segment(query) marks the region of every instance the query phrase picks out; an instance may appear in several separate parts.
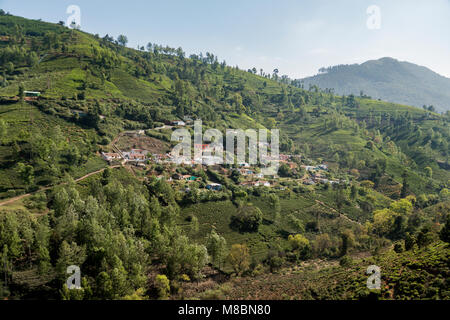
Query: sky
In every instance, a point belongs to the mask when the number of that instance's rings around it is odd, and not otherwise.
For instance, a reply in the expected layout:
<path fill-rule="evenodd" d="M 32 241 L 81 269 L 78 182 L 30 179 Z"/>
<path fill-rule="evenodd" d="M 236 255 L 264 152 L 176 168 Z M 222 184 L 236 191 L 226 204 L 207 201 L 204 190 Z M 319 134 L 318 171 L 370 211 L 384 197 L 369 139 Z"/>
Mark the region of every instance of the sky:
<path fill-rule="evenodd" d="M 69 5 L 77 5 L 81 12 L 81 30 L 94 34 L 117 36 L 122 33 L 128 37 L 130 47 L 145 46 L 148 42 L 177 47 L 181 46 L 187 54 L 211 52 L 218 56 L 220 61 L 225 60 L 228 65 L 237 66 L 242 69 L 261 68 L 266 72 L 272 72 L 275 68 L 292 78 L 301 78 L 316 74 L 319 68 L 340 64 L 362 63 L 368 60 L 391 57 L 425 66 L 442 75 L 450 78 L 450 0 L 318 0 L 314 1 L 296 0 L 132 0 L 125 1 L 87 0 L 0 0 L 0 8 L 15 15 L 52 22 L 66 21 L 70 15 L 66 12 Z M 372 5 L 377 7 L 373 12 Z"/>

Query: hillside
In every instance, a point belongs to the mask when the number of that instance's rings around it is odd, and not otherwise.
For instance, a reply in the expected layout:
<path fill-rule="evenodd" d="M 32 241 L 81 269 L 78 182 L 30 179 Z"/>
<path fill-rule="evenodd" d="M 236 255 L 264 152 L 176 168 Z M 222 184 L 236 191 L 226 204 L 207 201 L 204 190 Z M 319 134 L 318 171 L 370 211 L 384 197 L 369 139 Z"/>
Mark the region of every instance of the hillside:
<path fill-rule="evenodd" d="M 449 255 L 449 249 L 444 243 L 437 243 L 425 249 L 417 248 L 413 251 L 403 252 L 398 253 L 393 250 L 388 250 L 375 257 L 356 258 L 346 265 L 342 266 L 324 261 L 315 261 L 311 263 L 305 263 L 293 269 L 281 270 L 275 274 L 267 275 L 256 275 L 252 277 L 235 279 L 229 282 L 222 283 L 204 293 L 199 297 L 214 299 L 250 299 L 256 297 L 262 300 L 310 300 L 314 299 L 323 300 L 344 300 L 352 299 L 367 300 L 382 299 L 389 300 L 448 299 L 450 292 L 448 283 L 449 267 L 448 263 Z M 367 289 L 366 282 L 368 277 L 365 273 L 369 264 L 379 265 L 381 269 L 381 291 Z"/>
<path fill-rule="evenodd" d="M 44 298 L 61 299 L 138 299 L 180 297 L 182 286 L 205 285 L 218 277 L 250 276 L 259 273 L 270 277 L 282 267 L 292 267 L 321 259 L 334 264 L 350 255 L 368 255 L 396 245 L 411 253 L 415 245 L 424 248 L 438 244 L 448 227 L 450 112 L 442 115 L 420 108 L 355 96 L 341 97 L 316 87 L 305 90 L 294 80 L 259 75 L 229 66 L 210 53 L 186 56 L 183 50 L 150 43 L 139 50 L 129 48 L 107 35 L 101 37 L 55 24 L 3 14 L 0 18 L 0 62 L 0 247 L 3 266 L 0 270 L 0 297 L 23 299 Z M 261 165 L 177 165 L 165 154 L 177 143 L 171 140 L 172 131 L 182 127 L 192 131 L 192 124 L 175 122 L 188 118 L 202 119 L 204 128 L 229 129 L 280 128 L 280 151 L 284 159 L 277 175 L 260 177 Z M 79 265 L 83 272 L 82 290 L 74 292 L 65 286 L 66 265 Z M 129 161 L 136 155 L 144 160 Z M 25 92 L 40 92 L 40 97 Z"/>
<path fill-rule="evenodd" d="M 416 65 L 412 63 L 399 61 L 392 58 L 380 58 L 382 59 L 368 61 L 361 64 L 342 65 L 326 68 L 320 74 L 302 79 L 306 88 L 313 84 L 323 89 L 334 89 L 334 93 L 348 95 L 359 95 L 362 93 L 373 98 L 402 104 L 411 105 L 418 107 L 428 106 L 434 106 L 435 110 L 442 111 L 450 110 L 450 79 L 442 76 L 425 67 Z"/>

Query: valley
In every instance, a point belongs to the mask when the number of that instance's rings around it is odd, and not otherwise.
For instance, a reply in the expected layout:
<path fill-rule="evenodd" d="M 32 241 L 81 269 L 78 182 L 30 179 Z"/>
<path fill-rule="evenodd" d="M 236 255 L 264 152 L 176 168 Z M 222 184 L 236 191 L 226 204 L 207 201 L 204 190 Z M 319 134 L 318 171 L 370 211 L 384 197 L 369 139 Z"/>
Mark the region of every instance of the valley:
<path fill-rule="evenodd" d="M 179 299 L 284 299 L 288 300 L 449 299 L 450 157 L 450 113 L 377 100 L 364 95 L 341 95 L 314 85 L 306 89 L 301 82 L 274 74 L 234 68 L 211 53 L 187 55 L 182 49 L 149 43 L 145 48 L 131 49 L 108 35 L 102 37 L 56 24 L 4 14 L 0 16 L 0 255 L 0 299 L 122 300 Z M 241 162 L 210 165 L 193 161 L 180 164 L 171 151 L 179 143 L 171 138 L 176 129 L 186 129 L 192 136 L 195 120 L 202 120 L 203 130 L 216 129 L 225 135 L 226 129 L 280 130 L 278 173 L 273 175 L 263 175 L 264 163 Z M 381 289 L 368 289 L 366 269 L 372 264 L 381 267 Z M 70 264 L 81 267 L 81 289 L 72 291 L 66 284 Z M 200 148 L 210 152 L 211 146 L 205 141 Z"/>

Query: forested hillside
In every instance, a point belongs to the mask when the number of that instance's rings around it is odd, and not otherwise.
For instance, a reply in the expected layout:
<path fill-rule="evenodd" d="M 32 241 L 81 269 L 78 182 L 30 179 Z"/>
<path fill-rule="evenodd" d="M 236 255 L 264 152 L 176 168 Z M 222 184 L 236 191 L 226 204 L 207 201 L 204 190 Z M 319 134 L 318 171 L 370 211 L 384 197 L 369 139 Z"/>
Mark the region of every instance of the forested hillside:
<path fill-rule="evenodd" d="M 320 73 L 314 76 L 305 78 L 301 80 L 307 88 L 310 85 L 316 85 L 323 89 L 334 89 L 335 94 L 356 95 L 365 95 L 376 99 L 427 108 L 433 111 L 437 111 L 444 112 L 450 109 L 450 79 L 436 73 L 427 68 L 408 62 L 402 62 L 392 58 L 380 58 L 382 59 L 368 61 L 361 64 L 341 65 L 320 69 Z"/>
<path fill-rule="evenodd" d="M 440 114 L 428 110 L 350 95 L 340 96 L 315 86 L 305 89 L 300 82 L 278 74 L 233 68 L 211 53 L 186 55 L 183 50 L 151 43 L 137 50 L 126 47 L 126 38 L 94 35 L 55 24 L 2 14 L 0 18 L 0 240 L 1 258 L 0 297 L 11 299 L 135 299 L 228 298 L 235 297 L 236 278 L 269 277 L 278 282 L 276 273 L 320 261 L 350 266 L 363 255 L 390 267 L 393 250 L 407 261 L 417 251 L 427 264 L 427 250 L 436 250 L 439 258 L 448 253 L 450 163 L 449 159 L 450 113 Z M 261 168 L 259 164 L 244 171 L 233 166 L 180 166 L 157 160 L 177 143 L 169 138 L 176 127 L 173 120 L 202 119 L 204 128 L 280 129 L 280 152 L 287 158 L 276 176 L 255 179 Z M 427 270 L 414 270 L 414 277 L 424 277 L 418 295 L 404 291 L 397 295 L 377 294 L 378 298 L 402 298 L 415 297 L 448 298 L 448 282 L 432 283 Z M 105 154 L 121 154 L 138 148 L 151 150 L 152 157 L 139 164 L 105 158 Z M 82 290 L 69 290 L 65 284 L 68 265 L 81 266 Z M 316 289 L 297 287 L 296 298 L 330 298 L 319 281 Z M 344 294 L 336 288 L 333 298 L 362 298 L 365 294 Z M 431 265 L 444 275 L 449 272 L 439 262 Z M 343 286 L 354 289 L 361 286 L 347 282 Z M 433 287 L 435 294 L 420 291 Z"/>

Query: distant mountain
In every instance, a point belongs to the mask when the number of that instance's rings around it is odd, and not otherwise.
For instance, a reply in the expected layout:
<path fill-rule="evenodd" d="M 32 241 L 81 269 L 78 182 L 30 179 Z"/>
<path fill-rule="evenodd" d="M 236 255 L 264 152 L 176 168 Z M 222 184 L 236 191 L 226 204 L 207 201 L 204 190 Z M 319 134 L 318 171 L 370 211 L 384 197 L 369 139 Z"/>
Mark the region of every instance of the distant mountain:
<path fill-rule="evenodd" d="M 348 95 L 350 94 L 359 95 L 362 90 L 364 94 L 373 98 L 420 107 L 424 105 L 432 105 L 439 111 L 450 110 L 450 79 L 442 76 L 425 67 L 407 62 L 402 62 L 392 58 L 385 57 L 378 60 L 371 60 L 361 64 L 343 65 L 319 69 L 320 73 L 314 76 L 302 79 L 307 89 L 311 85 L 316 85 L 323 89 L 330 88 L 334 88 L 335 93 Z"/>

